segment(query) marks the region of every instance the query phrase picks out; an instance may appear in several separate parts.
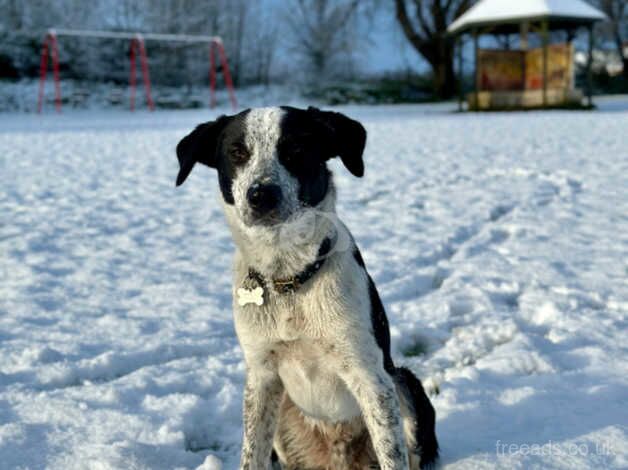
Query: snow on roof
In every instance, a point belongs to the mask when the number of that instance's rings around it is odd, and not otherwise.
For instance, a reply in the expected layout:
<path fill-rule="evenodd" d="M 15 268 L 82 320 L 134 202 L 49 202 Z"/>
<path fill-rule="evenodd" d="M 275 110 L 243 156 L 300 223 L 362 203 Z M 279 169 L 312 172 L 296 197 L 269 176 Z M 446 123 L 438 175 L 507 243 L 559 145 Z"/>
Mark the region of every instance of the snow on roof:
<path fill-rule="evenodd" d="M 449 26 L 448 31 L 452 33 L 467 29 L 472 26 L 496 23 L 519 22 L 517 21 L 547 18 L 556 18 L 587 22 L 602 20 L 606 18 L 604 14 L 582 0 L 481 0 Z"/>

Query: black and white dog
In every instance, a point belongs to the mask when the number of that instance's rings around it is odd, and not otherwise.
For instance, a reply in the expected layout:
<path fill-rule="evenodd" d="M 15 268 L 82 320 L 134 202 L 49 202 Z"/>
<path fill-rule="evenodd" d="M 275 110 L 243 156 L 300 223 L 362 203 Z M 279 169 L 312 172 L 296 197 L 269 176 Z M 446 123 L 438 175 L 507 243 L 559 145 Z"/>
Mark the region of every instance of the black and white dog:
<path fill-rule="evenodd" d="M 322 469 L 335 470 L 377 468 L 388 470 L 418 469 L 429 466 L 438 458 L 434 410 L 419 381 L 408 369 L 395 367 L 391 358 L 389 328 L 383 305 L 348 229 L 335 218 L 335 188 L 326 161 L 338 155 L 351 174 L 360 177 L 365 170 L 362 157 L 367 135 L 361 124 L 339 113 L 283 107 L 252 109 L 200 125 L 176 146 L 180 170 L 175 184 L 182 184 L 197 162 L 216 169 L 227 220 L 235 240 L 234 307 L 235 326 L 248 368 L 244 399 L 244 428 L 241 469 L 266 470 L 274 458 L 286 469 Z"/>

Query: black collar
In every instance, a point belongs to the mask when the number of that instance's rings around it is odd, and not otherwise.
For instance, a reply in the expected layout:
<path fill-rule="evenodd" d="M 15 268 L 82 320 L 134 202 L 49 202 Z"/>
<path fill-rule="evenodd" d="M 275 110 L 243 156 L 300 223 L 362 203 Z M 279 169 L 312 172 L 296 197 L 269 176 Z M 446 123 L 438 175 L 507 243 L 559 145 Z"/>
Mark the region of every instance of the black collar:
<path fill-rule="evenodd" d="M 326 237 L 321 244 L 319 248 L 316 260 L 309 264 L 299 273 L 288 278 L 280 279 L 270 279 L 270 282 L 276 292 L 282 294 L 294 292 L 313 277 L 321 268 L 324 265 L 326 257 L 329 253 L 331 248 L 332 242 L 331 238 Z M 261 273 L 250 267 L 248 277 L 258 283 L 261 287 L 265 287 L 267 283 Z"/>

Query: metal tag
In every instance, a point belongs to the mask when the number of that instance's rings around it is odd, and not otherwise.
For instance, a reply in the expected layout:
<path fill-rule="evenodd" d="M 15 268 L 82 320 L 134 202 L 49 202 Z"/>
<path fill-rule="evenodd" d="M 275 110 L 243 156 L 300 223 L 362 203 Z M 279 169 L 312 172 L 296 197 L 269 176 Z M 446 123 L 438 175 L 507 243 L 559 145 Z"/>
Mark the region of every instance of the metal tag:
<path fill-rule="evenodd" d="M 238 306 L 244 306 L 250 303 L 252 303 L 258 306 L 263 305 L 263 299 L 264 289 L 261 287 L 257 287 L 251 290 L 243 288 L 237 288 Z"/>

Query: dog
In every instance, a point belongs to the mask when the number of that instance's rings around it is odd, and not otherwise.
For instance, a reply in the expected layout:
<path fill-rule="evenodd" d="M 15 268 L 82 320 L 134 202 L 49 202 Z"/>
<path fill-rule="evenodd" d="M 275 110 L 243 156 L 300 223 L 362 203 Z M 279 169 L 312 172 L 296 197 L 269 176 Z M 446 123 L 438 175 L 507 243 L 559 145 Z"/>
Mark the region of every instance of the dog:
<path fill-rule="evenodd" d="M 396 367 L 391 359 L 389 326 L 384 307 L 359 251 L 348 229 L 335 216 L 336 190 L 326 161 L 338 156 L 348 171 L 356 177 L 363 177 L 366 131 L 360 123 L 340 113 L 311 108 L 275 107 L 248 110 L 201 124 L 178 143 L 176 150 L 180 168 L 175 184 L 181 186 L 197 162 L 217 170 L 224 211 L 236 245 L 233 284 L 235 328 L 247 366 L 243 405 L 243 439 L 240 469 L 261 470 L 280 464 L 283 469 L 355 470 L 359 469 L 404 470 L 430 467 L 438 459 L 438 445 L 435 433 L 435 411 L 420 382 L 409 369 Z"/>

